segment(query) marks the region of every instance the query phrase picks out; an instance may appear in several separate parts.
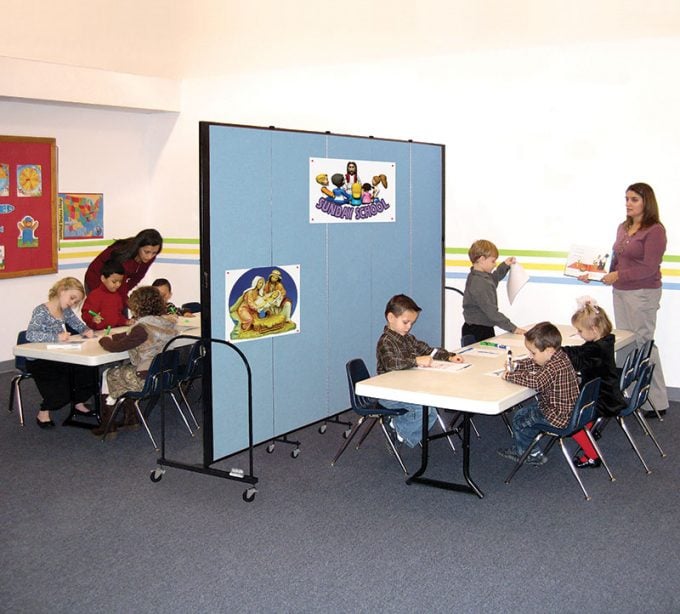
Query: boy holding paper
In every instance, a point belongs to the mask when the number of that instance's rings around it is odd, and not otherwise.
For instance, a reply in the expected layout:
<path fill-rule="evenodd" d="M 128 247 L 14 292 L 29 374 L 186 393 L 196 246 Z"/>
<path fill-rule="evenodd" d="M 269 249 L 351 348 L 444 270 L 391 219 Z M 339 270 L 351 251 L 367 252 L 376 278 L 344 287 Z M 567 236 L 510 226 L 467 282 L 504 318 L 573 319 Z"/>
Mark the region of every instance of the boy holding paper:
<path fill-rule="evenodd" d="M 462 329 L 462 336 L 471 335 L 478 342 L 495 336 L 494 325 L 515 334 L 525 334 L 525 330 L 516 326 L 502 313 L 498 310 L 497 291 L 498 284 L 505 276 L 516 261 L 515 257 L 510 257 L 496 267 L 499 254 L 497 247 L 491 242 L 487 240 L 476 240 L 467 252 L 472 265 L 466 283 L 463 299 L 463 311 L 464 323 Z"/>

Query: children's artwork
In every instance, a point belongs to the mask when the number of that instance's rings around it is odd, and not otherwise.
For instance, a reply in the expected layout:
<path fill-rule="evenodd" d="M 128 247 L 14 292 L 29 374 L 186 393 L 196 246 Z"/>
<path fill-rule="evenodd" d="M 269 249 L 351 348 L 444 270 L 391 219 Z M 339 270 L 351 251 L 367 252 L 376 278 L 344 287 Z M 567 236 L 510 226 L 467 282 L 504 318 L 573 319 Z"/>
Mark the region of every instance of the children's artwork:
<path fill-rule="evenodd" d="M 250 341 L 269 337 L 273 335 L 283 335 L 300 332 L 300 265 L 277 265 L 247 269 L 229 270 L 225 271 L 226 325 L 225 331 L 229 331 L 229 337 L 232 342 Z"/>
<path fill-rule="evenodd" d="M 41 165 L 37 164 L 22 164 L 17 166 L 17 197 L 38 197 L 42 196 L 42 172 Z"/>
<path fill-rule="evenodd" d="M 58 198 L 62 232 L 62 238 L 66 240 L 77 239 L 103 238 L 103 193 L 60 193 Z"/>
<path fill-rule="evenodd" d="M 325 158 L 309 158 L 310 223 L 345 223 L 396 222 L 396 163 L 387 162 Z"/>
<path fill-rule="evenodd" d="M 4 163 L 0 163 L 0 196 L 9 196 L 9 165 Z"/>
<path fill-rule="evenodd" d="M 568 254 L 564 274 L 568 276 L 577 277 L 587 275 L 588 279 L 600 281 L 607 273 L 610 256 L 609 250 L 589 246 L 577 245 L 572 245 Z"/>
<path fill-rule="evenodd" d="M 56 273 L 57 269 L 57 218 L 56 214 L 57 196 L 56 140 L 51 138 L 12 136 L 0 136 L 0 235 L 2 239 L 2 262 L 0 266 L 0 279 L 25 276 Z"/>

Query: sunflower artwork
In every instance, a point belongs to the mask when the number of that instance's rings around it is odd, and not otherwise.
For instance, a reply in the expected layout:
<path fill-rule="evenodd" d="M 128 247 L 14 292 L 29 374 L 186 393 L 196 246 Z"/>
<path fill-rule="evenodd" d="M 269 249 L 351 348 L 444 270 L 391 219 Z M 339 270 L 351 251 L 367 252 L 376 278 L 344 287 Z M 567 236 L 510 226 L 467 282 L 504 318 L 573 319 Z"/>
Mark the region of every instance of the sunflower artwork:
<path fill-rule="evenodd" d="M 17 197 L 38 197 L 42 196 L 42 174 L 41 165 L 35 164 L 17 165 Z"/>

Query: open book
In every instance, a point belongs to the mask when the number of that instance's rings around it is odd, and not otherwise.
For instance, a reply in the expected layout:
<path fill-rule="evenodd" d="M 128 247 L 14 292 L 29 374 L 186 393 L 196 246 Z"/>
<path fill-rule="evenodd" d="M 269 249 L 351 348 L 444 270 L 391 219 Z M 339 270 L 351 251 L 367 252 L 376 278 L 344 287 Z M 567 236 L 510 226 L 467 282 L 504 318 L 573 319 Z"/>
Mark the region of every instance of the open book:
<path fill-rule="evenodd" d="M 592 280 L 600 280 L 607 274 L 610 257 L 609 251 L 601 248 L 579 245 L 572 245 L 567 258 L 564 274 L 568 276 L 579 277 L 587 274 L 588 278 Z"/>

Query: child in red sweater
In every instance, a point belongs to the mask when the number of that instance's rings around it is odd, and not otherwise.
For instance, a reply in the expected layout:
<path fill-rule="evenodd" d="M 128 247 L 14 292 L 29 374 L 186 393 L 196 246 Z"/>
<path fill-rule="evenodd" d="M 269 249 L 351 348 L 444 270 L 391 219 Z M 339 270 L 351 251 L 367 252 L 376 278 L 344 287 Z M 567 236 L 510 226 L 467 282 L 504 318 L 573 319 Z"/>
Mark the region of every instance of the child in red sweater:
<path fill-rule="evenodd" d="M 103 264 L 100 277 L 101 284 L 88 294 L 83 304 L 81 313 L 83 321 L 93 330 L 100 330 L 111 327 L 130 325 L 132 321 L 127 318 L 125 305 L 122 297 L 118 290 L 123 282 L 125 272 L 122 263 L 116 260 L 108 260 Z"/>

